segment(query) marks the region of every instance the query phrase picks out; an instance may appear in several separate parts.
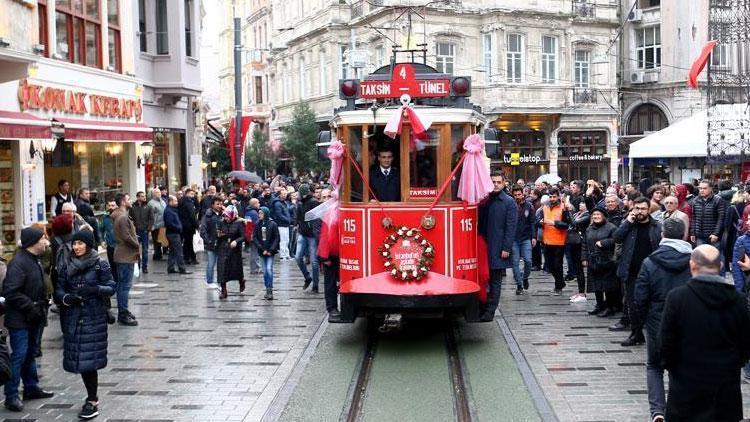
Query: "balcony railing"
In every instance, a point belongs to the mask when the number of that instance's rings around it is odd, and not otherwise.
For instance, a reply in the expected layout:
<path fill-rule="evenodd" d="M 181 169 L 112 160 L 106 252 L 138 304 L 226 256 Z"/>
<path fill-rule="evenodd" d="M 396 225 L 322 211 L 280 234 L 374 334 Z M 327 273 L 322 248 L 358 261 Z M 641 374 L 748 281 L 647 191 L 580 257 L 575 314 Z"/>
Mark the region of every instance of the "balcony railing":
<path fill-rule="evenodd" d="M 596 4 L 586 1 L 575 1 L 572 5 L 572 13 L 574 16 L 581 17 L 592 18 L 596 17 Z"/>
<path fill-rule="evenodd" d="M 597 104 L 597 91 L 592 89 L 576 88 L 573 92 L 573 102 L 576 104 Z"/>
<path fill-rule="evenodd" d="M 361 0 L 352 4 L 352 19 L 357 18 L 363 16 L 365 12 L 365 1 Z"/>

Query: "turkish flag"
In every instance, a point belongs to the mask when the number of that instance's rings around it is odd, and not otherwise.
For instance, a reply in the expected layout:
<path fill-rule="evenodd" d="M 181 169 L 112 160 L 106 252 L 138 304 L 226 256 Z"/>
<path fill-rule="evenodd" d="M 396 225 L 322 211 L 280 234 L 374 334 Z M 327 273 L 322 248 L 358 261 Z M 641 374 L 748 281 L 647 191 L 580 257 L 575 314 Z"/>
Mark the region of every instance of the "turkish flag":
<path fill-rule="evenodd" d="M 228 142 L 231 162 L 232 170 L 244 170 L 244 160 L 241 160 L 239 168 L 238 169 L 236 165 L 235 152 L 236 131 L 235 118 L 231 118 L 230 123 L 228 134 Z M 241 140 L 245 140 L 252 118 L 249 116 L 242 116 Z M 241 152 L 243 159 L 244 157 L 244 146 L 243 144 Z"/>
<path fill-rule="evenodd" d="M 714 48 L 718 42 L 717 40 L 712 40 L 707 43 L 703 48 L 699 56 L 692 65 L 688 76 L 687 85 L 688 87 L 696 89 L 698 88 L 698 83 L 697 79 L 707 63 L 710 56 Z"/>

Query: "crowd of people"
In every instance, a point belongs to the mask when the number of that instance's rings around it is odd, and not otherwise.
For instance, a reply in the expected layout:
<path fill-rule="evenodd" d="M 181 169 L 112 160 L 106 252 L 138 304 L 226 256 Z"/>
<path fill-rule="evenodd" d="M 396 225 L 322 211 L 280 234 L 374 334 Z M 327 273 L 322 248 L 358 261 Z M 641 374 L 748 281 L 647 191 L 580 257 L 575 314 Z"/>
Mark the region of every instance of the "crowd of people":
<path fill-rule="evenodd" d="M 494 191 L 480 206 L 480 234 L 487 243 L 490 277 L 488 299 L 482 317 L 483 322 L 492 320 L 498 305 L 501 285 L 507 269 L 511 268 L 518 296 L 528 292 L 530 271 L 543 271 L 554 278 L 553 295 L 561 296 L 568 282 L 576 280 L 574 292 L 569 298 L 570 303 L 586 303 L 593 292 L 594 304 L 587 313 L 593 317 L 620 317 L 608 330 L 629 332 L 621 346 L 632 347 L 647 343 L 646 376 L 650 413 L 653 422 L 668 420 L 733 421 L 742 420 L 741 369 L 745 365 L 744 377 L 750 378 L 750 321 L 747 290 L 750 262 L 747 253 L 750 248 L 750 186 L 734 186 L 727 180 L 715 186 L 708 179 L 675 185 L 666 180 L 631 182 L 620 185 L 577 180 L 566 183 L 538 182 L 532 185 L 520 180 L 511 185 L 501 173 L 492 173 Z M 663 378 L 665 368 L 669 375 L 669 401 L 666 397 Z"/>
<path fill-rule="evenodd" d="M 707 420 L 741 420 L 740 369 L 750 358 L 750 320 L 747 303 L 750 239 L 750 188 L 700 181 L 675 185 L 665 180 L 608 185 L 591 180 L 553 183 L 509 183 L 502 173 L 491 173 L 494 190 L 479 206 L 479 233 L 486 244 L 490 279 L 481 321 L 493 321 L 503 281 L 510 269 L 517 296 L 528 293 L 532 271 L 547 273 L 554 281 L 553 295 L 561 296 L 568 282 L 576 281 L 570 303 L 594 302 L 588 311 L 592 318 L 619 317 L 609 330 L 629 333 L 622 346 L 647 345 L 646 377 L 652 421 L 681 420 L 686 415 L 702 415 Z M 98 416 L 97 371 L 107 365 L 107 324 L 138 326 L 127 299 L 136 272 L 148 274 L 150 262 L 166 260 L 168 273 L 189 274 L 199 265 L 198 252 L 205 251 L 205 284 L 221 301 L 229 297 L 228 284 L 236 281 L 240 294 L 247 289 L 246 273 L 262 276 L 264 299 L 274 300 L 274 261 L 294 259 L 304 279 L 303 289 L 318 295 L 322 271 L 325 303 L 330 322 L 338 321 L 338 231 L 319 219 L 307 220 L 305 214 L 330 198 L 331 192 L 323 182 L 290 180 L 279 176 L 266 183 L 211 185 L 204 192 L 193 185 L 168 194 L 165 188 L 136 193 L 134 201 L 124 192 L 107 201 L 104 218 L 96 218 L 88 190 L 82 188 L 73 196 L 69 182 L 61 180 L 52 203 L 52 218 L 48 227 L 36 225 L 21 231 L 20 248 L 6 269 L 0 264 L 5 322 L 12 351 L 5 372 L 0 358 L 0 382 L 5 376 L 5 408 L 21 412 L 24 401 L 53 396 L 39 386 L 34 359 L 42 354 L 41 339 L 49 311 L 59 313 L 64 343 L 64 370 L 80 374 L 88 395 L 79 416 L 84 419 Z M 386 157 L 380 160 L 382 179 L 387 181 L 394 171 Z M 670 377 L 668 402 L 664 390 L 663 375 L 666 368 Z M 19 382 L 24 381 L 23 401 L 19 394 Z M 99 256 L 99 247 L 106 249 L 106 259 Z M 744 375 L 750 379 L 750 364 Z"/>

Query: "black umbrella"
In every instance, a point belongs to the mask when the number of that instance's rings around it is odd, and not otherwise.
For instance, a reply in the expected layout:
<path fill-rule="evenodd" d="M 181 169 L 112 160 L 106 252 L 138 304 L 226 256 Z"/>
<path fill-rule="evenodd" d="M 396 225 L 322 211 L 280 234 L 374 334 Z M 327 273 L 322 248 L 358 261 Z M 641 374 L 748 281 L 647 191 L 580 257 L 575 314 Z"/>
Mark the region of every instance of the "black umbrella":
<path fill-rule="evenodd" d="M 245 171 L 241 170 L 239 171 L 233 171 L 227 174 L 228 177 L 253 183 L 263 183 L 264 180 L 254 172 Z"/>

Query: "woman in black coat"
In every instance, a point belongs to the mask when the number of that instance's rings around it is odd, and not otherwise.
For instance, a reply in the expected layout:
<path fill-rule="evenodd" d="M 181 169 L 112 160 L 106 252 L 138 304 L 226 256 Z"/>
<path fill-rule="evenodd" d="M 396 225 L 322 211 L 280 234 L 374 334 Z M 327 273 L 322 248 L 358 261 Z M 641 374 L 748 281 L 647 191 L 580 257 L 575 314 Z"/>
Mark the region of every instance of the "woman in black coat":
<path fill-rule="evenodd" d="M 270 216 L 270 210 L 266 207 L 260 207 L 259 220 L 254 229 L 253 240 L 262 264 L 263 272 L 264 284 L 266 291 L 264 299 L 269 300 L 273 300 L 273 263 L 275 254 L 279 251 L 280 242 L 279 228 L 276 223 Z"/>
<path fill-rule="evenodd" d="M 621 305 L 619 286 L 616 275 L 616 264 L 614 258 L 614 234 L 617 228 L 607 221 L 608 214 L 605 209 L 597 207 L 591 214 L 591 223 L 585 232 L 582 254 L 583 265 L 587 267 L 588 279 L 587 292 L 594 292 L 596 299 L 596 307 L 588 313 L 591 315 L 608 316 L 615 313 Z"/>
<path fill-rule="evenodd" d="M 65 371 L 81 374 L 88 396 L 79 415 L 83 419 L 90 419 L 98 415 L 98 370 L 107 366 L 107 299 L 114 294 L 115 285 L 108 262 L 100 258 L 95 248 L 95 242 L 92 232 L 84 230 L 72 235 L 72 254 L 63 261 L 59 269 L 58 282 L 55 288 L 55 299 L 61 303 L 60 316 L 64 343 L 63 366 Z"/>
<path fill-rule="evenodd" d="M 220 299 L 224 299 L 228 296 L 226 284 L 229 280 L 239 280 L 240 293 L 244 292 L 245 288 L 245 282 L 243 269 L 242 252 L 242 248 L 244 241 L 244 220 L 239 220 L 237 210 L 235 206 L 229 204 L 224 211 L 222 220 L 219 224 L 217 234 L 217 242 L 216 246 L 217 256 L 217 278 L 221 288 Z"/>

